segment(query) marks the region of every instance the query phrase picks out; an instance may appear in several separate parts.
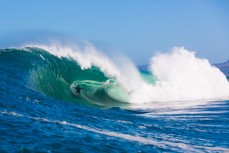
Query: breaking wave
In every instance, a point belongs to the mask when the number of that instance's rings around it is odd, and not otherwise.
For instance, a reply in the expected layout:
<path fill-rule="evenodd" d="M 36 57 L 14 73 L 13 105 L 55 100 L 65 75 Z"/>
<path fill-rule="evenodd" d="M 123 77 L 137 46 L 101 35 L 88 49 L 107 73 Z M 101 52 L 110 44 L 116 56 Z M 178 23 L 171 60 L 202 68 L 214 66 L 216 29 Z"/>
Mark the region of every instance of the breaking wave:
<path fill-rule="evenodd" d="M 66 47 L 59 45 L 27 45 L 20 48 L 13 48 L 1 49 L 0 54 L 0 59 L 15 66 L 20 66 L 20 70 L 28 74 L 28 78 L 27 82 L 29 87 L 37 91 L 56 98 L 64 100 L 76 101 L 80 98 L 83 103 L 88 103 L 109 106 L 118 104 L 132 103 L 137 104 L 159 102 L 182 101 L 215 100 L 228 99 L 229 95 L 229 83 L 225 75 L 217 68 L 213 66 L 205 59 L 201 59 L 196 57 L 194 52 L 191 52 L 183 48 L 173 48 L 171 52 L 167 53 L 161 53 L 156 55 L 151 58 L 148 71 L 140 70 L 135 66 L 126 58 L 120 56 L 116 59 L 110 58 L 91 45 L 87 45 L 83 48 L 75 47 Z M 75 88 L 77 86 L 83 88 L 81 96 L 77 98 Z"/>

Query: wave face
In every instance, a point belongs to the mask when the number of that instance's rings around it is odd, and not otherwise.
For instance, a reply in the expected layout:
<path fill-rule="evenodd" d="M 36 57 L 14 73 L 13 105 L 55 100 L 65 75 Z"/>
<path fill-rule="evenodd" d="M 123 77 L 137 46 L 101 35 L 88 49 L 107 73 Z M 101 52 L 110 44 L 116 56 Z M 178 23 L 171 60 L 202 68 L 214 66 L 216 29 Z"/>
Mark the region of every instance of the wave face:
<path fill-rule="evenodd" d="M 79 102 L 79 99 L 76 95 L 76 86 L 79 86 L 83 89 L 80 98 L 82 103 L 95 104 L 105 106 L 125 105 L 128 103 L 133 103 L 137 104 L 159 102 L 183 101 L 227 99 L 229 96 L 229 85 L 228 81 L 222 72 L 215 67 L 211 66 L 209 62 L 205 59 L 200 59 L 196 58 L 194 53 L 190 52 L 183 48 L 174 48 L 171 53 L 157 55 L 152 57 L 149 72 L 140 71 L 127 59 L 119 56 L 117 60 L 109 58 L 90 45 L 82 49 L 65 47 L 58 45 L 47 46 L 43 45 L 29 45 L 21 48 L 17 48 L 1 49 L 0 54 L 1 59 L 16 66 L 20 66 L 20 72 L 26 73 L 28 77 L 26 83 L 29 88 L 50 96 L 63 100 L 75 101 Z"/>

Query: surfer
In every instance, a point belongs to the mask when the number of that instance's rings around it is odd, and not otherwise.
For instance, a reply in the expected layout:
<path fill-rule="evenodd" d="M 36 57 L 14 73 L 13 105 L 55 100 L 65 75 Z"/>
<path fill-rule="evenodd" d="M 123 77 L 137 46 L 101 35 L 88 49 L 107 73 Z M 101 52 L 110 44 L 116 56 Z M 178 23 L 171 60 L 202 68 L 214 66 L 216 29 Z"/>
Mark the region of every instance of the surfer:
<path fill-rule="evenodd" d="M 82 88 L 81 89 L 79 85 L 75 87 L 76 91 L 76 96 L 79 97 L 81 92 Z"/>

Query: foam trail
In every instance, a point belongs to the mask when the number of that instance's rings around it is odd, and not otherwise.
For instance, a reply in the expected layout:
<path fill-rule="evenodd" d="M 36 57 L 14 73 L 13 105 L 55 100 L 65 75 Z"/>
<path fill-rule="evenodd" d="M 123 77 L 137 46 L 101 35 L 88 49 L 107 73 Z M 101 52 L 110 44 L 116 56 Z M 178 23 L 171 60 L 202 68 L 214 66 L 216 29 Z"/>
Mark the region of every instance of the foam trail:
<path fill-rule="evenodd" d="M 174 139 L 175 142 L 164 140 L 163 139 L 159 141 L 155 139 L 151 138 L 144 137 L 138 134 L 134 135 L 127 134 L 115 132 L 113 131 L 109 131 L 102 129 L 93 128 L 88 126 L 73 123 L 65 122 L 67 121 L 53 120 L 45 118 L 29 116 L 26 116 L 22 114 L 16 113 L 18 112 L 13 112 L 5 110 L 2 111 L 0 111 L 0 115 L 4 115 L 13 116 L 17 117 L 26 118 L 42 122 L 49 123 L 57 124 L 65 126 L 69 126 L 88 131 L 99 134 L 104 135 L 111 137 L 114 137 L 130 141 L 141 143 L 146 145 L 150 145 L 155 146 L 159 148 L 167 149 L 171 147 L 174 148 L 171 150 L 175 151 L 179 151 L 181 149 L 184 151 L 198 152 L 202 152 L 203 149 L 209 151 L 224 152 L 228 152 L 229 150 L 228 148 L 220 147 L 208 147 L 204 146 L 194 145 L 187 144 L 177 139 Z"/>

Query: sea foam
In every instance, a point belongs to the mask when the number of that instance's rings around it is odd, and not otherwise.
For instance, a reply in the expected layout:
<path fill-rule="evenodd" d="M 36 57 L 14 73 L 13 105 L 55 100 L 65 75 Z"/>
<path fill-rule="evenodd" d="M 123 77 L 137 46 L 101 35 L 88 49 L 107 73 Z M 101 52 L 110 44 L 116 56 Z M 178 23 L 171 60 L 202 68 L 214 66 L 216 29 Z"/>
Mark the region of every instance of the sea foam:
<path fill-rule="evenodd" d="M 217 68 L 213 66 L 209 63 L 207 59 L 201 59 L 196 57 L 194 52 L 191 52 L 186 49 L 182 47 L 180 48 L 176 47 L 169 53 L 160 53 L 153 57 L 152 56 L 150 68 L 151 72 L 155 75 L 158 81 L 154 87 L 157 92 L 161 92 L 156 94 L 159 97 L 155 99 L 160 99 L 164 101 L 172 100 L 175 101 L 199 100 L 228 98 L 229 94 L 229 85 L 228 81 L 223 73 Z"/>

